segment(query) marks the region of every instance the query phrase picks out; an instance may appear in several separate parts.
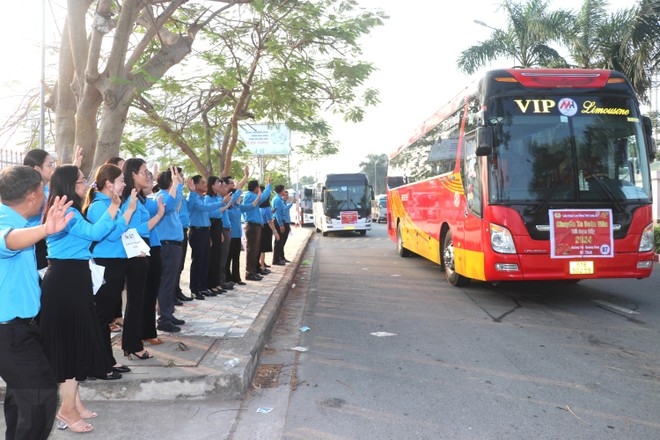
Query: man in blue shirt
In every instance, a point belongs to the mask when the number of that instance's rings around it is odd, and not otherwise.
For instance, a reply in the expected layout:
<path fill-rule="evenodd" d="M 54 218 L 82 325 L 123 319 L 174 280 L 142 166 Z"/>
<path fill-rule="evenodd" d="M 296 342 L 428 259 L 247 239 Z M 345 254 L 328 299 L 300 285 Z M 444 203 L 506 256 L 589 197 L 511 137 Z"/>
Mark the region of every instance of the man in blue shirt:
<path fill-rule="evenodd" d="M 268 177 L 266 187 L 262 193 L 257 180 L 251 180 L 248 184 L 248 189 L 243 198 L 241 211 L 244 212 L 246 244 L 246 280 L 255 281 L 259 281 L 263 278 L 257 273 L 259 268 L 260 246 L 262 223 L 261 214 L 259 208 L 260 202 L 269 198 L 271 191 L 270 177 Z"/>
<path fill-rule="evenodd" d="M 186 323 L 182 320 L 177 318 L 173 315 L 174 309 L 175 290 L 180 264 L 182 257 L 183 231 L 178 210 L 179 205 L 182 201 L 183 177 L 179 174 L 176 166 L 158 175 L 158 186 L 161 188 L 157 195 L 165 202 L 165 212 L 163 217 L 156 227 L 161 245 L 161 260 L 162 268 L 158 293 L 158 310 L 159 316 L 157 326 L 158 330 L 168 332 L 180 332 L 180 326 Z"/>
<path fill-rule="evenodd" d="M 72 203 L 58 198 L 49 210 L 46 223 L 28 228 L 28 219 L 38 213 L 43 206 L 44 194 L 42 176 L 30 166 L 15 166 L 0 171 L 0 283 L 0 375 L 6 383 L 4 406 L 7 439 L 37 440 L 49 437 L 56 413 L 58 384 L 40 345 L 41 335 L 34 319 L 40 311 L 40 296 L 39 278 L 35 265 L 35 251 L 34 244 L 49 235 L 63 230 L 74 215 L 65 213 Z"/>

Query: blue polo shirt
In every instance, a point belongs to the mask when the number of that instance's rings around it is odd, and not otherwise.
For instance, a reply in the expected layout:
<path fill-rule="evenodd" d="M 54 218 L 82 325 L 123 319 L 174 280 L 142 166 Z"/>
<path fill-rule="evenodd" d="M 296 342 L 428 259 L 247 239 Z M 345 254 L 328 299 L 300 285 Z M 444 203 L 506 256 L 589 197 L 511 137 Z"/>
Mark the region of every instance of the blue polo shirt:
<path fill-rule="evenodd" d="M 186 198 L 182 196 L 182 200 L 178 203 L 179 208 L 178 213 L 179 211 L 179 217 L 183 228 L 189 228 L 190 224 L 190 220 L 189 215 L 187 204 L 187 200 Z"/>
<path fill-rule="evenodd" d="M 225 229 L 231 229 L 230 210 L 234 208 L 243 190 L 238 189 L 233 193 L 231 198 L 229 202 L 223 203 L 223 207 L 230 203 L 232 204 L 231 207 L 225 210 L 221 213 L 222 217 L 222 224 Z"/>
<path fill-rule="evenodd" d="M 149 238 L 150 234 L 148 223 L 151 217 L 148 209 L 143 203 L 138 200 L 136 209 L 128 225 L 128 229 L 135 228 L 140 236 L 144 238 Z M 127 208 L 131 199 L 131 195 L 121 205 L 118 215 L 123 215 Z"/>
<path fill-rule="evenodd" d="M 97 222 L 93 224 L 87 221 L 79 211 L 73 207 L 69 207 L 66 214 L 73 212 L 74 216 L 63 230 L 47 237 L 46 240 L 48 251 L 47 258 L 53 259 L 89 260 L 92 256 L 90 250 L 90 245 L 95 241 L 100 241 L 112 231 L 116 227 L 115 222 L 107 211 L 101 216 Z M 117 222 L 123 222 L 123 216 Z"/>
<path fill-rule="evenodd" d="M 155 196 L 152 196 L 145 199 L 145 205 L 150 215 L 150 218 L 156 215 L 158 211 L 158 203 Z M 150 242 L 149 243 L 151 247 L 161 246 L 160 239 L 158 231 L 157 226 L 160 222 L 150 230 L 149 237 Z M 163 198 L 163 203 L 174 203 L 172 198 L 168 193 L 169 201 Z"/>
<path fill-rule="evenodd" d="M 204 196 L 204 203 L 208 205 L 220 203 L 221 208 L 224 204 L 222 202 L 222 197 L 218 195 L 210 195 L 208 194 Z M 222 219 L 222 214 L 218 208 L 208 213 L 210 219 Z"/>
<path fill-rule="evenodd" d="M 92 254 L 92 258 L 126 258 L 126 254 L 124 250 L 121 238 L 123 234 L 128 228 L 122 214 L 118 213 L 115 219 L 116 227 L 100 241 L 96 242 Z M 91 223 L 95 223 L 100 220 L 111 204 L 111 198 L 101 192 L 97 192 L 87 211 L 87 218 Z"/>
<path fill-rule="evenodd" d="M 33 245 L 20 250 L 11 250 L 6 247 L 5 236 L 13 229 L 26 228 L 29 224 L 27 220 L 7 205 L 0 204 L 0 321 L 8 321 L 15 318 L 31 318 L 37 315 L 40 309 L 40 301 L 41 291 L 39 285 L 39 276 L 36 270 L 36 257 Z"/>
<path fill-rule="evenodd" d="M 183 241 L 183 228 L 181 222 L 180 216 L 178 211 L 178 207 L 182 200 L 182 184 L 177 184 L 176 197 L 173 199 L 169 193 L 169 190 L 161 189 L 156 195 L 156 197 L 162 197 L 164 202 L 166 202 L 165 211 L 163 217 L 156 227 L 160 240 L 177 241 Z"/>
<path fill-rule="evenodd" d="M 241 204 L 242 208 L 241 209 L 244 214 L 244 221 L 252 223 L 262 224 L 262 220 L 260 211 L 259 206 L 260 202 L 269 198 L 271 191 L 271 184 L 267 184 L 256 205 L 257 206 L 251 206 L 254 202 L 258 195 L 253 192 L 247 191 L 244 196 Z"/>
<path fill-rule="evenodd" d="M 285 221 L 286 215 L 285 208 L 286 204 L 279 194 L 273 198 L 272 202 L 272 206 L 275 211 L 273 214 L 274 219 L 276 220 L 279 226 L 285 225 Z"/>
<path fill-rule="evenodd" d="M 226 211 L 229 218 L 231 230 L 231 238 L 242 238 L 241 210 L 238 205 L 234 205 Z"/>
<path fill-rule="evenodd" d="M 217 210 L 222 206 L 221 202 L 206 204 L 204 196 L 202 196 L 195 192 L 191 192 L 189 195 L 187 204 L 191 227 L 210 227 L 210 222 L 209 213 L 212 211 Z"/>

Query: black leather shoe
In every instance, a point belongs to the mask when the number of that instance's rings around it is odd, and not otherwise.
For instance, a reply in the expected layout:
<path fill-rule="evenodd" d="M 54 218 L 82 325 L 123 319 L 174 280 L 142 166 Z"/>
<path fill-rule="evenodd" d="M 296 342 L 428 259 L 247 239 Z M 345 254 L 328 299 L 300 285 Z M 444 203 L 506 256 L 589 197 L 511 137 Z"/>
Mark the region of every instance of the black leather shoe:
<path fill-rule="evenodd" d="M 285 258 L 284 257 L 281 261 L 285 262 L 286 263 L 291 263 L 291 261 Z"/>
<path fill-rule="evenodd" d="M 283 266 L 285 265 L 285 262 L 281 260 L 277 260 L 279 261 L 274 261 L 273 260 L 272 265 Z"/>
<path fill-rule="evenodd" d="M 247 281 L 248 280 L 253 281 L 260 281 L 263 279 L 257 275 L 258 274 L 251 273 L 246 276 Z"/>
<path fill-rule="evenodd" d="M 208 289 L 198 292 L 205 296 L 212 297 L 214 297 L 218 295 L 218 293 L 216 292 L 214 292 Z"/>
<path fill-rule="evenodd" d="M 183 302 L 177 299 L 175 299 L 173 303 L 174 306 L 182 306 L 183 304 Z"/>
<path fill-rule="evenodd" d="M 194 299 L 199 300 L 205 300 L 205 299 L 204 295 L 199 292 L 193 292 L 193 295 Z"/>
<path fill-rule="evenodd" d="M 221 288 L 226 291 L 231 290 L 233 290 L 233 284 L 230 285 L 229 283 L 221 283 Z"/>
<path fill-rule="evenodd" d="M 104 376 L 98 376 L 95 378 L 102 380 L 115 380 L 123 378 L 122 374 L 114 370 L 114 368 L 113 367 L 113 371 Z"/>
<path fill-rule="evenodd" d="M 179 319 L 175 317 L 173 317 L 169 320 L 175 325 L 178 326 L 183 325 L 185 324 L 185 320 Z"/>
<path fill-rule="evenodd" d="M 238 281 L 234 284 L 242 285 L 246 285 L 246 283 L 242 281 Z"/>
<path fill-rule="evenodd" d="M 175 298 L 179 300 L 180 301 L 191 301 L 194 299 L 191 297 L 189 297 L 185 295 L 181 292 L 177 292 Z"/>
<path fill-rule="evenodd" d="M 269 269 L 265 268 L 263 269 L 259 269 L 257 272 L 258 274 L 264 276 L 262 275 L 267 275 L 271 273 L 271 271 Z"/>
<path fill-rule="evenodd" d="M 122 365 L 116 367 L 112 367 L 113 372 L 122 373 L 126 373 L 131 371 L 131 370 L 128 366 Z"/>
<path fill-rule="evenodd" d="M 167 321 L 167 322 L 158 323 L 157 327 L 157 330 L 165 332 L 173 333 L 180 332 L 181 328 L 175 325 L 171 322 Z"/>

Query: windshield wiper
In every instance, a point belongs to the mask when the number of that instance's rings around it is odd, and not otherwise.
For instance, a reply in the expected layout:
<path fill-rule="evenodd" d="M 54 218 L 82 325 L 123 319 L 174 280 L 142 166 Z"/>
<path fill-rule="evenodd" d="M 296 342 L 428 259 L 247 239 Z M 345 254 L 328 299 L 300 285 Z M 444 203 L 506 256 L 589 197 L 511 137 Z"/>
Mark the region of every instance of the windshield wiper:
<path fill-rule="evenodd" d="M 591 181 L 596 181 L 600 189 L 602 189 L 605 194 L 611 201 L 617 210 L 618 214 L 624 211 L 623 207 L 619 201 L 605 182 L 601 181 L 601 179 L 598 175 L 594 175 L 592 179 L 588 179 Z"/>

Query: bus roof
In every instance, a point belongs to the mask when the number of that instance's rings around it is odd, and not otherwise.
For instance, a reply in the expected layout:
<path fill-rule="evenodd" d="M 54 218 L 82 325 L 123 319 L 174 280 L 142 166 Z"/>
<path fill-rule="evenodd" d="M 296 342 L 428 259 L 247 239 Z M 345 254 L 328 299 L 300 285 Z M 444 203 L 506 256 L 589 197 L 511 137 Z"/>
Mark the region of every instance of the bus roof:
<path fill-rule="evenodd" d="M 476 92 L 478 84 L 482 90 L 488 90 L 488 95 L 493 96 L 499 93 L 516 89 L 586 89 L 590 88 L 595 89 L 606 87 L 612 90 L 628 93 L 636 100 L 632 88 L 623 74 L 617 71 L 601 69 L 560 69 L 538 68 L 509 68 L 488 71 L 482 76 L 463 89 L 421 124 L 405 144 L 399 146 L 389 157 L 393 158 L 409 145 L 413 144 L 430 130 L 458 109 L 470 95 Z"/>

